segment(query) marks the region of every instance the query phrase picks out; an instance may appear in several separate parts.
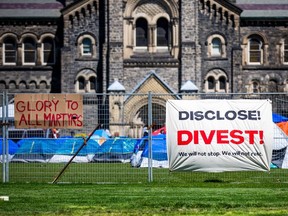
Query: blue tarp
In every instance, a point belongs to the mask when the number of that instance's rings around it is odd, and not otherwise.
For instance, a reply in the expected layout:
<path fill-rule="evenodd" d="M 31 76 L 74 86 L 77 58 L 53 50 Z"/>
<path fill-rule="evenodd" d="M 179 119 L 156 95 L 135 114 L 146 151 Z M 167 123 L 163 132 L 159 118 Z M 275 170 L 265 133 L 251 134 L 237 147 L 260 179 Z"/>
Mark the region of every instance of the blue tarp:
<path fill-rule="evenodd" d="M 284 116 L 274 113 L 272 114 L 273 116 L 273 122 L 276 123 L 288 121 L 288 118 Z"/>
<path fill-rule="evenodd" d="M 57 138 L 56 141 L 58 147 L 56 151 L 55 150 L 55 154 L 62 155 L 74 155 L 79 149 L 83 144 L 84 140 L 85 139 L 79 138 L 67 138 L 63 139 L 61 138 Z M 91 138 L 81 150 L 78 154 L 80 156 L 90 154 L 95 154 L 100 145 L 95 140 L 91 140 Z"/>
<path fill-rule="evenodd" d="M 153 135 L 152 138 L 152 166 L 155 167 L 168 168 L 168 159 L 167 155 L 166 138 L 166 134 L 160 134 L 156 135 Z M 142 138 L 140 142 L 135 146 L 133 155 L 132 156 L 130 162 L 132 167 L 148 167 L 149 161 L 148 162 L 149 147 L 148 142 L 149 144 L 148 138 L 147 136 Z"/>
<path fill-rule="evenodd" d="M 90 140 L 94 140 L 95 141 L 100 145 L 102 145 L 106 140 L 110 138 L 110 135 L 106 132 L 107 131 L 103 129 L 99 129 L 97 130 L 91 135 Z"/>
<path fill-rule="evenodd" d="M 15 142 L 10 139 L 8 139 L 8 153 L 12 155 L 15 154 L 18 148 L 18 146 Z M 3 140 L 1 137 L 0 142 L 0 155 L 4 154 L 3 153 Z"/>
<path fill-rule="evenodd" d="M 117 138 L 112 138 L 105 141 L 98 149 L 94 157 L 93 156 L 93 161 L 95 162 L 104 161 L 102 162 L 109 161 L 115 161 L 124 162 L 128 161 L 129 162 L 131 156 L 132 156 L 135 144 L 137 143 L 137 140 L 135 139 L 124 137 L 115 137 Z"/>
<path fill-rule="evenodd" d="M 106 138 L 106 139 L 110 137 L 110 135 L 106 132 L 107 131 L 103 129 L 99 129 L 97 130 L 92 134 L 91 138 L 93 138 L 95 135 L 96 139 L 97 137 L 101 137 Z"/>
<path fill-rule="evenodd" d="M 44 139 L 40 139 L 36 138 L 38 139 L 23 139 L 18 142 L 19 148 L 17 151 L 17 154 L 38 154 L 36 153 L 43 154 L 57 154 L 72 155 L 76 153 L 77 151 L 82 145 L 84 141 L 82 138 L 66 138 L 50 139 L 42 138 Z M 96 152 L 99 147 L 99 144 L 95 141 L 90 139 L 87 143 L 81 150 L 78 155 L 82 155 L 93 154 Z"/>
<path fill-rule="evenodd" d="M 55 141 L 57 141 L 57 139 L 37 138 L 26 138 L 28 139 L 23 139 L 18 142 L 19 147 L 16 153 L 19 154 L 55 154 L 55 153 L 59 147 L 59 144 Z"/>
<path fill-rule="evenodd" d="M 59 146 L 57 145 L 56 140 L 57 139 L 37 138 L 26 138 L 28 139 L 23 139 L 16 143 L 20 146 L 19 147 L 17 151 L 13 157 L 11 161 L 14 162 L 25 162 L 23 163 L 30 162 L 36 162 L 43 163 L 48 162 L 55 153 L 55 152 Z"/>
<path fill-rule="evenodd" d="M 152 136 L 152 159 L 155 160 L 160 161 L 164 161 L 168 160 L 167 154 L 166 139 L 166 135 L 164 134 L 160 134 L 158 135 Z M 148 139 L 147 136 L 145 140 L 144 138 L 140 144 L 140 146 L 144 146 L 142 154 L 142 157 L 147 157 L 148 159 L 148 150 L 149 152 L 148 145 Z"/>

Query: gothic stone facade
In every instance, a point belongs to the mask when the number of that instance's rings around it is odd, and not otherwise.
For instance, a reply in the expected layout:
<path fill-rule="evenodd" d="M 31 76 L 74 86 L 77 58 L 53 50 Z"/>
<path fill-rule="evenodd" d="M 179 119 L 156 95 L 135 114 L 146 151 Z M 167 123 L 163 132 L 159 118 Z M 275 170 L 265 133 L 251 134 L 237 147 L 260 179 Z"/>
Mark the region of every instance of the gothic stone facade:
<path fill-rule="evenodd" d="M 211 93 L 229 93 L 288 92 L 288 36 L 287 32 L 288 18 L 288 4 L 280 0 L 276 2 L 283 9 L 279 12 L 279 6 L 253 0 L 249 2 L 242 0 L 128 0 L 38 0 L 26 2 L 21 0 L 17 3 L 1 0 L 0 19 L 1 24 L 0 43 L 0 89 L 15 93 L 22 92 L 47 93 L 105 93 L 109 92 L 144 93 L 150 91 L 160 93 L 196 92 Z M 135 117 L 139 111 L 147 102 L 134 99 L 127 101 L 121 96 L 109 97 L 110 121 L 119 122 L 119 108 L 129 107 L 125 122 L 136 121 Z M 164 101 L 158 100 L 159 106 L 165 106 Z"/>

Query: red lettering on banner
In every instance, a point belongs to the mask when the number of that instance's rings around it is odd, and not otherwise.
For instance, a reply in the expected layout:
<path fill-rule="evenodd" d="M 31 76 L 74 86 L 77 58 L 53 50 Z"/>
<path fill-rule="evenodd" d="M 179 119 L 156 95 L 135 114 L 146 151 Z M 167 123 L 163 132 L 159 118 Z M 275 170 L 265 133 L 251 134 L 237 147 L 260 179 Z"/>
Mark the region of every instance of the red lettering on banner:
<path fill-rule="evenodd" d="M 177 141 L 178 145 L 188 145 L 193 139 L 192 133 L 190 131 L 184 130 L 180 130 L 182 131 L 177 131 Z"/>
<path fill-rule="evenodd" d="M 32 108 L 32 106 L 30 102 L 27 102 L 27 111 L 35 111 L 35 108 Z M 39 110 L 38 109 L 38 111 L 39 111 Z"/>
<path fill-rule="evenodd" d="M 249 144 L 256 144 L 255 141 L 258 137 L 259 139 L 259 144 L 264 144 L 263 135 L 263 131 L 261 130 L 243 130 L 245 131 L 237 130 L 231 130 L 233 131 L 225 130 L 212 130 L 208 132 L 201 130 L 190 131 L 186 130 L 181 130 L 177 131 L 177 141 L 178 145 L 198 144 L 199 144 L 199 138 L 202 138 L 204 144 L 212 144 L 214 139 L 216 144 L 237 144 L 235 145 L 243 144 L 245 140 L 245 136 L 246 136 Z"/>
<path fill-rule="evenodd" d="M 53 111 L 57 111 L 57 106 L 59 102 L 59 100 L 56 101 L 52 100 L 53 105 L 54 103 L 55 110 Z"/>
<path fill-rule="evenodd" d="M 15 107 L 18 112 L 21 112 L 25 111 L 25 106 L 22 104 L 26 103 L 23 101 L 19 101 L 17 102 Z"/>
<path fill-rule="evenodd" d="M 39 118 L 38 114 L 36 114 L 36 125 L 38 126 L 42 125 Z"/>
<path fill-rule="evenodd" d="M 56 112 L 58 107 L 57 106 L 59 102 L 59 100 L 54 100 L 50 101 L 46 100 L 42 101 L 41 100 L 34 102 L 35 103 L 28 101 L 26 102 L 22 101 L 18 101 L 16 104 L 16 109 L 18 112 L 33 111 L 37 111 L 42 112 L 40 111 L 49 112 Z M 78 104 L 77 107 L 78 109 Z"/>
<path fill-rule="evenodd" d="M 83 113 L 82 96 L 72 94 L 66 95 L 58 95 L 38 94 L 32 95 L 25 94 L 21 95 L 15 95 L 15 127 L 18 128 L 55 128 L 78 128 L 83 126 Z"/>
<path fill-rule="evenodd" d="M 244 142 L 244 137 L 242 136 L 243 132 L 244 131 L 238 130 L 232 130 L 230 133 L 231 137 L 233 137 L 233 139 L 231 141 L 232 144 L 240 144 Z M 264 144 L 262 143 L 261 143 L 259 144 Z"/>
<path fill-rule="evenodd" d="M 263 131 L 259 131 L 260 143 L 260 144 L 264 144 L 263 135 L 264 134 Z"/>
<path fill-rule="evenodd" d="M 36 119 L 32 119 L 32 118 L 31 114 L 27 114 L 27 115 L 22 114 L 20 118 L 19 125 L 20 127 L 23 123 L 24 126 L 40 126 L 42 125 L 39 118 L 38 114 L 35 114 L 34 118 Z"/>
<path fill-rule="evenodd" d="M 68 109 L 76 110 L 77 109 L 79 105 L 78 105 L 77 101 L 68 100 L 66 101 L 67 103 Z"/>
<path fill-rule="evenodd" d="M 64 126 L 73 126 L 82 127 L 83 125 L 82 119 L 82 115 L 72 114 L 63 113 L 53 114 L 52 113 L 46 114 L 44 112 L 44 124 L 46 124 L 45 126 L 51 127 Z"/>
<path fill-rule="evenodd" d="M 205 131 L 201 130 L 200 129 L 200 134 L 203 139 L 205 144 L 211 144 L 213 137 L 215 133 L 215 130 L 210 131 L 209 135 L 208 136 L 207 138 Z"/>
<path fill-rule="evenodd" d="M 217 130 L 217 143 L 222 144 L 229 144 L 228 136 L 227 132 L 228 134 L 228 130 Z"/>
<path fill-rule="evenodd" d="M 249 144 L 253 144 L 254 142 L 254 138 L 255 136 L 254 135 L 258 134 L 258 131 L 256 130 L 250 130 L 252 131 L 247 131 L 247 133 L 249 136 Z"/>
<path fill-rule="evenodd" d="M 25 126 L 26 124 L 27 126 L 27 122 L 24 114 L 22 114 L 19 121 L 19 125 L 21 126 L 23 122 Z"/>

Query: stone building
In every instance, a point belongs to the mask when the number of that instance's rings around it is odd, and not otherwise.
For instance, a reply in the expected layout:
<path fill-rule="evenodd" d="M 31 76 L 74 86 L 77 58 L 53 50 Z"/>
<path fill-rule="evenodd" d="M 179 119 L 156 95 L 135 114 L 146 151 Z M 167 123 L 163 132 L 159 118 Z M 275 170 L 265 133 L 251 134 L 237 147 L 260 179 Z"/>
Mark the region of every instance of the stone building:
<path fill-rule="evenodd" d="M 272 92 L 288 92 L 288 5 L 287 0 L 117 0 L 0 0 L 0 89 L 13 93 L 31 92 L 36 93 L 111 93 L 107 106 L 109 110 L 109 123 L 111 131 L 118 131 L 121 121 L 127 129 L 124 133 L 134 127 L 138 128 L 147 123 L 143 113 L 148 101 L 133 96 L 125 97 L 121 93 L 146 93 L 150 91 L 158 93 L 171 93 L 175 94 L 183 92 L 218 93 L 249 93 Z M 153 104 L 161 110 L 165 110 L 165 100 L 178 96 L 155 98 Z M 165 123 L 162 117 L 159 124 Z M 138 129 L 132 133 L 138 133 Z"/>

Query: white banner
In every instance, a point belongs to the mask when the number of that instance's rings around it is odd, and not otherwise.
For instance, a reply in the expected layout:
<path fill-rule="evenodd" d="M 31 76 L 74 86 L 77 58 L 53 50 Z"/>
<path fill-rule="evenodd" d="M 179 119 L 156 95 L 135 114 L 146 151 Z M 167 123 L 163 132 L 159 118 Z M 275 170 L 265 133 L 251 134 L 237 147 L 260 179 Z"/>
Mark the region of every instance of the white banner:
<path fill-rule="evenodd" d="M 167 150 L 168 151 L 169 169 L 172 171 L 196 171 L 213 172 L 254 170 L 257 171 L 269 171 L 272 154 L 273 132 L 272 109 L 271 101 L 267 100 L 169 100 L 166 105 Z"/>

